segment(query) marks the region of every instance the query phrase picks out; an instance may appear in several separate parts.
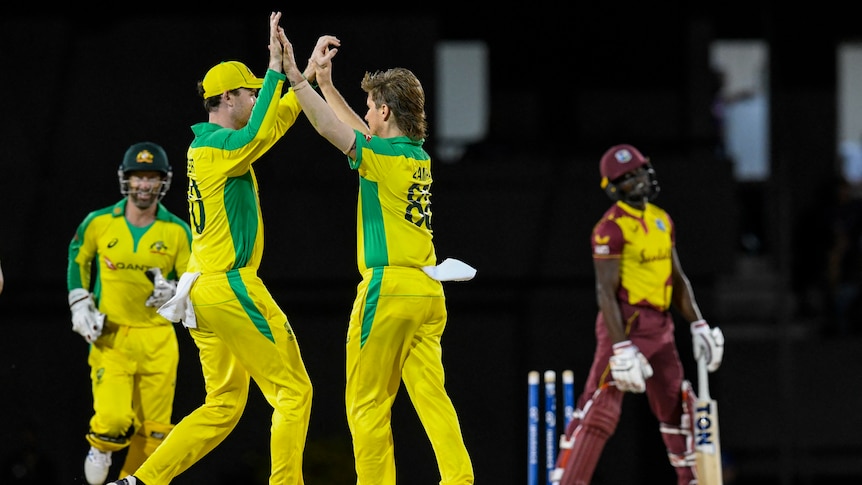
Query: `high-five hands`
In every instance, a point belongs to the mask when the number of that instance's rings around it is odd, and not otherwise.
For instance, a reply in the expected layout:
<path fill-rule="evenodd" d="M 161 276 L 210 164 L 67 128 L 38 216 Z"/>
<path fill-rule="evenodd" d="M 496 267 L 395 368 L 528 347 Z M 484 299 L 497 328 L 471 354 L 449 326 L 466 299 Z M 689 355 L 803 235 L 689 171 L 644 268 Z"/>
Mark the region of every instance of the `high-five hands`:
<path fill-rule="evenodd" d="M 283 28 L 279 26 L 279 22 L 282 16 L 282 12 L 272 12 L 270 18 L 270 39 L 268 47 L 270 52 L 269 68 L 277 72 L 283 72 L 283 65 L 285 53 L 282 39 L 284 36 Z"/>
<path fill-rule="evenodd" d="M 340 41 L 337 37 L 330 35 L 323 35 L 318 39 L 309 61 L 314 63 L 316 69 L 325 69 L 330 67 L 332 58 L 337 54 Z"/>
<path fill-rule="evenodd" d="M 337 37 L 330 35 L 323 35 L 318 40 L 313 51 L 308 64 L 309 68 L 303 76 L 308 78 L 309 82 L 315 81 L 318 72 L 331 66 L 331 60 L 337 52 L 337 47 L 340 46 L 340 41 Z M 281 45 L 283 51 L 283 55 L 282 59 L 284 72 L 288 78 L 292 85 L 300 83 L 302 79 L 297 76 L 300 71 L 296 62 L 294 49 L 283 28 L 277 25 L 277 19 L 273 18 L 276 23 L 271 28 L 272 32 L 276 35 Z"/>

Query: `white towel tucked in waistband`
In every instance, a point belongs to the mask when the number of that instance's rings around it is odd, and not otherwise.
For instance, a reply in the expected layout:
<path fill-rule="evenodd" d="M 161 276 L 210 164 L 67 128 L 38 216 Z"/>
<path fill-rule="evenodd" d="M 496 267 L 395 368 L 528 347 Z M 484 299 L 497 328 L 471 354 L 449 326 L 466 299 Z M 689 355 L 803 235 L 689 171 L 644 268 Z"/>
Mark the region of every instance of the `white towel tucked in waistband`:
<path fill-rule="evenodd" d="M 465 263 L 457 259 L 452 258 L 448 258 L 436 266 L 426 266 L 421 269 L 430 277 L 438 281 L 466 281 L 472 279 L 476 274 L 477 270 Z"/>
<path fill-rule="evenodd" d="M 186 272 L 180 277 L 175 295 L 157 310 L 159 314 L 172 322 L 178 322 L 182 321 L 184 326 L 188 328 L 196 328 L 196 319 L 194 311 L 189 295 L 190 290 L 192 285 L 201 273 L 199 272 L 190 273 Z"/>

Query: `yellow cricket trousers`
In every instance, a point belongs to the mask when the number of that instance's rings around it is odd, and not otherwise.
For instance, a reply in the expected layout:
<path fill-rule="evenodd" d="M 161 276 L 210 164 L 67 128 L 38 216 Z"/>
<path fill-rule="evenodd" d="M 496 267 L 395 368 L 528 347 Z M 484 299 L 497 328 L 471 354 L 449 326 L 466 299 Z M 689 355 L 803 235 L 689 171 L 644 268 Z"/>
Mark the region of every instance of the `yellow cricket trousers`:
<path fill-rule="evenodd" d="M 348 423 L 352 434 L 356 469 L 359 485 L 394 485 L 396 481 L 394 447 L 391 426 L 391 409 L 402 380 L 434 451 L 441 477 L 441 485 L 473 484 L 473 467 L 461 434 L 457 414 L 444 386 L 441 339 L 447 320 L 446 304 L 442 284 L 432 279 L 419 268 L 386 267 L 368 269 L 363 273 L 349 322 L 346 352 L 347 364 L 347 381 L 345 397 Z"/>
<path fill-rule="evenodd" d="M 312 386 L 300 353 L 298 342 L 286 317 L 256 273 L 249 268 L 215 274 L 202 274 L 191 289 L 190 295 L 195 313 L 197 328 L 188 329 L 198 348 L 207 395 L 204 404 L 182 419 L 164 441 L 134 475 L 149 485 L 165 485 L 221 443 L 235 427 L 246 405 L 249 389 L 249 377 L 253 378 L 267 401 L 273 408 L 271 432 L 271 466 L 270 485 L 303 485 L 302 461 L 311 410 Z"/>
<path fill-rule="evenodd" d="M 88 361 L 90 368 L 94 413 L 90 420 L 87 442 L 101 450 L 115 452 L 129 446 L 123 468 L 135 469 L 161 440 L 150 438 L 150 434 L 165 433 L 170 431 L 179 355 L 176 331 L 173 324 L 145 327 L 132 327 L 108 322 L 98 340 L 91 346 Z"/>

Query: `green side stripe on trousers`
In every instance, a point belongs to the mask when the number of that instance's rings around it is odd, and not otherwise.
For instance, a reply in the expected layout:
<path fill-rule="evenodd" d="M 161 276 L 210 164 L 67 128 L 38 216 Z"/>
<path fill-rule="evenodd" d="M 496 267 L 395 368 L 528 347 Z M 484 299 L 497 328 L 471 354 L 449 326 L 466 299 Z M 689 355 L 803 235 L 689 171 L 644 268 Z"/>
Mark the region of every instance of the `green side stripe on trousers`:
<path fill-rule="evenodd" d="M 363 314 L 362 327 L 360 343 L 360 348 L 363 347 L 371 330 L 375 315 L 378 301 L 379 301 L 383 274 L 384 270 L 378 267 L 373 269 L 373 273 L 367 289 L 365 301 L 365 308 Z"/>
<path fill-rule="evenodd" d="M 254 304 L 252 300 L 249 296 L 246 288 L 237 269 L 226 272 L 230 286 L 249 318 L 260 332 L 268 339 L 274 343 L 274 338 L 271 332 L 267 321 Z"/>

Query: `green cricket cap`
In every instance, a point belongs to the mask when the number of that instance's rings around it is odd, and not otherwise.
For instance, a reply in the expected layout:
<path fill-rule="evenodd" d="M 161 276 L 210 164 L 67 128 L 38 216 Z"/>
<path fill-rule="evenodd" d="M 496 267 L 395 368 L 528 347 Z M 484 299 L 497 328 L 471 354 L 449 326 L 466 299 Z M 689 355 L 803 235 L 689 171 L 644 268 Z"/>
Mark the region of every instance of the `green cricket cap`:
<path fill-rule="evenodd" d="M 157 171 L 167 175 L 172 171 L 165 150 L 159 145 L 149 141 L 137 143 L 129 147 L 125 153 L 122 164 L 120 166 L 120 172 L 124 173 L 135 171 Z"/>

